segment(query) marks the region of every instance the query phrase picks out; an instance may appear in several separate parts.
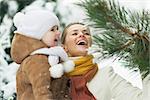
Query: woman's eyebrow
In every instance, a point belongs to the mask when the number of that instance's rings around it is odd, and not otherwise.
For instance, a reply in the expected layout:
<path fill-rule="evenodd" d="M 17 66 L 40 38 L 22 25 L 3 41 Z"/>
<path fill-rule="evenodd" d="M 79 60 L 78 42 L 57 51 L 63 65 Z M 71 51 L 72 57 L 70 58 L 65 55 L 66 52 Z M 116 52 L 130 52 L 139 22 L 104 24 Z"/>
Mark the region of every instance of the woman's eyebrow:
<path fill-rule="evenodd" d="M 67 31 L 69 32 L 78 32 L 78 30 L 76 29 L 72 30 Z"/>
<path fill-rule="evenodd" d="M 74 30 L 71 31 L 77 32 L 79 30 L 76 29 Z"/>

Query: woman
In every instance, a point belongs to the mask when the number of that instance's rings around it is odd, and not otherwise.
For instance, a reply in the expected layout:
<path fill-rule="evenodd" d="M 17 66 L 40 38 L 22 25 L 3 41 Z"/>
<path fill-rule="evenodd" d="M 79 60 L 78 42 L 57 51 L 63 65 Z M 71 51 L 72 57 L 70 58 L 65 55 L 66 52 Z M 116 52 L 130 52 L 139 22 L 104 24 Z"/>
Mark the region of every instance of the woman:
<path fill-rule="evenodd" d="M 70 77 L 71 83 L 71 96 L 73 100 L 112 100 L 110 99 L 119 100 L 143 100 L 142 94 L 142 90 L 138 88 L 134 87 L 129 83 L 121 77 L 119 75 L 115 74 L 112 68 L 113 67 L 104 67 L 98 66 L 97 68 L 97 64 L 92 64 L 94 63 L 90 62 L 92 58 L 93 57 L 87 54 L 87 50 L 91 45 L 92 41 L 90 31 L 88 27 L 81 23 L 74 23 L 70 24 L 65 28 L 61 39 L 63 47 L 70 57 L 70 59 L 73 59 L 75 63 L 76 67 L 75 67 L 74 71 L 66 74 Z M 85 68 L 85 66 L 87 66 L 91 68 Z"/>
<path fill-rule="evenodd" d="M 86 82 L 91 80 L 91 79 L 95 74 L 97 70 L 98 69 L 96 64 L 92 64 L 92 56 L 86 56 L 87 54 L 87 50 L 91 45 L 92 40 L 91 42 L 90 30 L 82 24 L 70 24 L 70 25 L 66 27 L 63 33 L 62 38 L 62 43 L 65 50 L 71 58 L 72 56 L 74 60 L 75 59 L 76 59 L 75 62 L 76 67 L 75 68 L 71 73 L 67 73 L 67 74 L 70 78 L 71 82 L 71 96 L 73 100 L 95 100 L 95 97 L 89 91 L 86 86 Z M 85 56 L 83 60 L 82 58 L 77 59 L 74 57 L 78 57 L 81 56 Z M 83 62 L 87 62 L 85 68 Z M 81 83 L 80 84 L 80 85 L 77 84 Z"/>

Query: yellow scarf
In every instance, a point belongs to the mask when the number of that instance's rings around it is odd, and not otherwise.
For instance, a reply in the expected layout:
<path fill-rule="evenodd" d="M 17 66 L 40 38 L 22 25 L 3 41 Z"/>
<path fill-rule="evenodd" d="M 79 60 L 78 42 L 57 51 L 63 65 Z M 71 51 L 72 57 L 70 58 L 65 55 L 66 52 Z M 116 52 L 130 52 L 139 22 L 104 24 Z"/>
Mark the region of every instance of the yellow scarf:
<path fill-rule="evenodd" d="M 65 74 L 68 76 L 74 76 L 79 75 L 83 75 L 90 71 L 91 70 L 96 67 L 97 67 L 98 69 L 97 64 L 93 64 L 93 56 L 91 55 L 87 55 L 87 56 L 79 58 L 74 60 L 75 65 L 75 69 L 72 71 L 68 73 Z"/>

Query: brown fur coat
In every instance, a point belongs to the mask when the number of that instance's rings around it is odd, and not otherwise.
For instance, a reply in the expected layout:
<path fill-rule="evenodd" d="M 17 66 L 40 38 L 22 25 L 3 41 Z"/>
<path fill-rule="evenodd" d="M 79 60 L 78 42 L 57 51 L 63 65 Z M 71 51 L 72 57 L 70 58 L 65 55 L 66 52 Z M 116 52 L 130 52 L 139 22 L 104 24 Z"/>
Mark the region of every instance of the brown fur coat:
<path fill-rule="evenodd" d="M 67 86 L 68 80 L 69 79 L 64 76 L 63 77 L 58 79 L 54 79 L 50 77 L 49 68 L 50 66 L 48 62 L 48 57 L 45 55 L 36 54 L 31 56 L 30 53 L 37 49 L 42 48 L 47 46 L 42 42 L 38 40 L 21 35 L 16 33 L 13 39 L 12 43 L 11 52 L 11 56 L 14 61 L 19 64 L 20 64 L 20 66 L 17 72 L 16 78 L 17 96 L 17 100 L 66 100 L 70 99 L 69 95 L 69 86 Z"/>

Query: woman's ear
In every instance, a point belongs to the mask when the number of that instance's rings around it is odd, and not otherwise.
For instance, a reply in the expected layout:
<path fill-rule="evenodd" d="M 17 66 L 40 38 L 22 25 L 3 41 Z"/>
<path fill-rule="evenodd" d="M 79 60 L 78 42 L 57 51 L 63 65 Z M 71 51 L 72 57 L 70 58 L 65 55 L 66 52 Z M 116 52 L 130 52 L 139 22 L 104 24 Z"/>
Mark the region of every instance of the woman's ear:
<path fill-rule="evenodd" d="M 61 44 L 61 45 L 66 52 L 68 52 L 68 50 L 67 46 L 66 46 L 63 44 Z"/>

